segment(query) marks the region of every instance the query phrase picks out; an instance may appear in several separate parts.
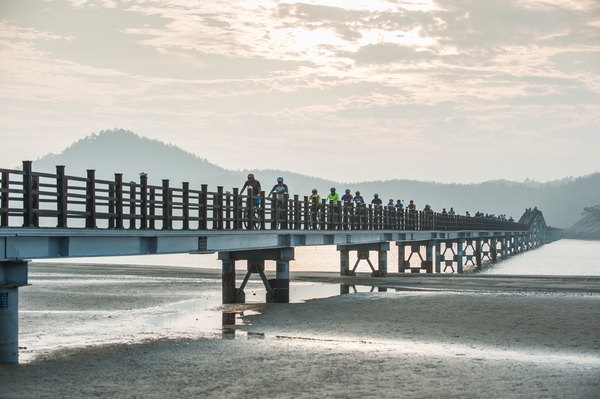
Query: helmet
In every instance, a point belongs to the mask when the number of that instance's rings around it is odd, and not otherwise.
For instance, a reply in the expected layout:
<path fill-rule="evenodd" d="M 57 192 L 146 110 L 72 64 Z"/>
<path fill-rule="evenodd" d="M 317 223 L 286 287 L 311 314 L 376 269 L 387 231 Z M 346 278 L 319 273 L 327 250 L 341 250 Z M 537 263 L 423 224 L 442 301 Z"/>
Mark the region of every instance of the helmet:
<path fill-rule="evenodd" d="M 283 182 L 284 181 L 283 177 L 278 177 L 277 180 L 277 182 Z"/>
<path fill-rule="evenodd" d="M 248 174 L 247 178 L 250 179 L 254 179 L 254 174 L 250 173 L 251 174 Z"/>
<path fill-rule="evenodd" d="M 332 192 L 335 192 L 336 191 L 335 187 L 333 187 L 329 190 Z"/>
<path fill-rule="evenodd" d="M 360 195 L 360 191 L 356 191 L 355 194 L 356 195 Z"/>
<path fill-rule="evenodd" d="M 393 202 L 393 199 L 390 199 L 389 202 Z"/>
<path fill-rule="evenodd" d="M 317 193 L 317 189 L 312 189 L 312 193 Z"/>
<path fill-rule="evenodd" d="M 375 192 L 374 197 L 378 197 L 378 194 L 376 193 Z"/>
<path fill-rule="evenodd" d="M 350 189 L 346 189 L 345 192 L 346 193 L 350 194 L 348 193 L 350 193 Z"/>

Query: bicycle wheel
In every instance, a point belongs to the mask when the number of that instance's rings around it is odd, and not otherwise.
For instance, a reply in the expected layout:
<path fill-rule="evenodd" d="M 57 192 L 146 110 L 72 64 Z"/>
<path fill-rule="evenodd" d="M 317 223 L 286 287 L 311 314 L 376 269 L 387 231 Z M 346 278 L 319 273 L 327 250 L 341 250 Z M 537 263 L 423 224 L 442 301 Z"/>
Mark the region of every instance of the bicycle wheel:
<path fill-rule="evenodd" d="M 261 221 L 259 213 L 257 209 L 252 209 L 252 229 L 259 229 L 261 224 Z M 250 214 L 248 209 L 244 209 L 243 214 L 243 224 L 245 229 L 250 229 Z"/>

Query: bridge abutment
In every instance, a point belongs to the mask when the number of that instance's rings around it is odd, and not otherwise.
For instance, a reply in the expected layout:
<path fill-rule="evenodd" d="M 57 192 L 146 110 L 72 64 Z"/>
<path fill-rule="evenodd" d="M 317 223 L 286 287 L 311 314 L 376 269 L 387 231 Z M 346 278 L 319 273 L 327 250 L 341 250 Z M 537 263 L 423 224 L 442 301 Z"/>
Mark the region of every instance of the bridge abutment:
<path fill-rule="evenodd" d="M 28 262 L 24 261 L 10 261 L 6 262 L 0 262 L 0 363 L 18 363 L 18 334 L 19 330 L 18 315 L 18 288 L 27 285 L 28 267 Z"/>

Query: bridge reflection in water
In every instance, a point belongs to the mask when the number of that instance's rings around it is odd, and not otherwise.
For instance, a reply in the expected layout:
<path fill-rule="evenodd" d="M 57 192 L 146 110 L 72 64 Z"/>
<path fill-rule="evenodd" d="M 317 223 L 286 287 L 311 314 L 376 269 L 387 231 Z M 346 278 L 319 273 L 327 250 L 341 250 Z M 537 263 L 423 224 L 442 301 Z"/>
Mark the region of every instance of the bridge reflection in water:
<path fill-rule="evenodd" d="M 31 161 L 24 161 L 22 170 L 1 169 L 0 198 L 0 335 L 8 338 L 0 344 L 0 362 L 16 362 L 18 349 L 18 287 L 27 285 L 27 259 L 46 258 L 181 253 L 217 253 L 222 263 L 222 303 L 240 303 L 245 301 L 244 289 L 252 274 L 257 274 L 265 285 L 267 301 L 289 302 L 290 261 L 294 260 L 294 248 L 300 246 L 335 245 L 340 253 L 340 275 L 354 276 L 360 262 L 369 264 L 372 277 L 386 277 L 388 273 L 387 254 L 393 241 L 398 249 L 398 273 L 462 273 L 465 265 L 480 266 L 483 261 L 504 258 L 541 245 L 556 238 L 556 233 L 547 228 L 542 213 L 537 210 L 526 215 L 524 224 L 419 211 L 402 211 L 369 205 L 360 206 L 311 202 L 306 198 L 266 198 L 264 191 L 259 194 L 260 205 L 254 208 L 252 198 L 234 189 L 231 193 L 218 186 L 216 192 L 210 192 L 205 184 L 198 190 L 191 189 L 186 181 L 177 189 L 166 178 L 160 186 L 149 185 L 147 174 L 140 174 L 139 182 L 124 182 L 122 174 L 116 173 L 113 181 L 96 179 L 94 170 L 88 170 L 86 177 L 67 176 L 64 166 L 57 166 L 55 174 L 33 172 Z M 246 271 L 240 287 L 236 287 L 236 264 L 239 260 L 246 262 Z M 276 276 L 269 279 L 264 272 L 265 260 L 276 261 Z M 357 262 L 351 267 L 349 260 L 352 251 L 357 252 Z M 369 257 L 372 252 L 378 253 L 375 266 Z"/>

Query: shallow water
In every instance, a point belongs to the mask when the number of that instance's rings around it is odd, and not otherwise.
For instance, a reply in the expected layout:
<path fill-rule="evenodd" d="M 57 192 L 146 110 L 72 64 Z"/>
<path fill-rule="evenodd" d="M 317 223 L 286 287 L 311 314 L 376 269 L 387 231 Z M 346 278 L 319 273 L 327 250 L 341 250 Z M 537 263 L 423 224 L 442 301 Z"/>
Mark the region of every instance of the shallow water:
<path fill-rule="evenodd" d="M 600 275 L 600 241 L 569 240 L 563 239 L 543 246 L 534 250 L 525 252 L 500 261 L 492 265 L 488 261 L 481 273 L 516 275 Z M 156 255 L 116 257 L 77 258 L 54 260 L 48 260 L 48 262 L 85 264 L 106 264 L 171 266 L 199 268 L 221 269 L 221 263 L 217 258 L 217 254 L 198 255 L 182 254 L 168 254 L 166 255 Z M 339 254 L 335 246 L 295 247 L 295 260 L 290 263 L 290 271 L 326 271 L 335 272 L 339 271 Z M 398 256 L 397 248 L 392 242 L 388 254 L 388 271 L 397 272 Z M 362 261 L 358 264 L 357 272 L 371 272 L 367 262 Z M 275 271 L 275 261 L 265 261 L 266 270 Z M 350 252 L 350 265 L 353 266 L 356 261 L 356 252 Z M 372 262 L 376 264 L 376 254 L 371 252 Z"/>
<path fill-rule="evenodd" d="M 541 275 L 596 276 L 600 275 L 600 241 L 569 240 L 563 239 L 511 257 L 483 269 L 482 273 L 487 274 L 520 275 Z"/>

